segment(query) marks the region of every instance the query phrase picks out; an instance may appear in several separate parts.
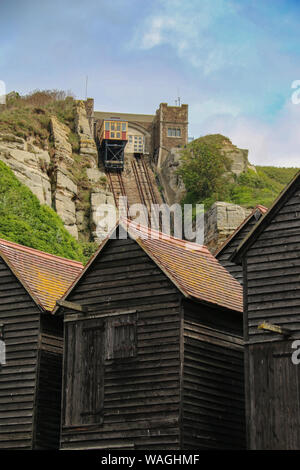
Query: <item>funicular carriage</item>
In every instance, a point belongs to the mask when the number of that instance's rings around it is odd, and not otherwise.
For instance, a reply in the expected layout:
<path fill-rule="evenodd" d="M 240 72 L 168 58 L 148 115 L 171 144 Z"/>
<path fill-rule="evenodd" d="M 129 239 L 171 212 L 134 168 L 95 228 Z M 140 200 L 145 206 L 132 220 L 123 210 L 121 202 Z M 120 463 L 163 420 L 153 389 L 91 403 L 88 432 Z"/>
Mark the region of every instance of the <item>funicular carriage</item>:
<path fill-rule="evenodd" d="M 99 137 L 99 141 L 100 151 L 103 161 L 105 169 L 110 170 L 114 169 L 117 170 L 123 170 L 124 166 L 124 149 L 126 145 L 128 136 L 128 122 L 113 120 L 104 120 L 100 129 Z"/>

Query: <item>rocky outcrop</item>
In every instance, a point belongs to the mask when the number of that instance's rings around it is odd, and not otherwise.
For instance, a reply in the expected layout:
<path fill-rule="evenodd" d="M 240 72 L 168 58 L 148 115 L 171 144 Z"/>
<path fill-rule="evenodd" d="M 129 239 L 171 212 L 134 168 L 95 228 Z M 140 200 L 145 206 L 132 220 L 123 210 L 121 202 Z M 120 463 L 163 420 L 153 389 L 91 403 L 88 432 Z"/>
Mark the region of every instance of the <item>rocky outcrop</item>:
<path fill-rule="evenodd" d="M 86 112 L 85 105 L 83 101 L 77 101 L 76 108 L 75 128 L 76 132 L 79 137 L 80 155 L 84 156 L 89 162 L 91 168 L 97 168 L 97 164 L 98 156 L 97 150 L 95 142 Z"/>
<path fill-rule="evenodd" d="M 157 169 L 161 183 L 162 183 L 165 199 L 168 204 L 179 203 L 185 195 L 186 190 L 181 177 L 177 173 L 180 163 L 182 148 L 173 148 L 168 153 L 164 159 L 162 164 Z M 232 144 L 230 140 L 224 137 L 224 141 L 222 143 L 221 153 L 231 160 L 231 173 L 237 176 L 250 169 L 256 172 L 255 166 L 251 165 L 248 160 L 248 150 L 244 149 L 240 149 L 233 144 Z M 232 176 L 232 181 L 234 181 L 233 175 Z"/>
<path fill-rule="evenodd" d="M 174 203 L 180 203 L 186 191 L 184 184 L 181 177 L 177 173 L 180 163 L 181 149 L 177 148 L 173 148 L 168 154 L 162 164 L 159 174 L 160 180 L 162 184 L 165 200 L 170 206 Z"/>
<path fill-rule="evenodd" d="M 72 147 L 69 141 L 68 136 L 70 131 L 68 127 L 61 123 L 56 117 L 51 117 L 51 132 L 54 144 L 54 156 L 53 160 L 54 164 L 53 179 L 54 184 L 53 199 L 54 208 L 63 221 L 65 228 L 78 240 L 78 229 L 76 223 L 76 206 L 75 202 L 78 190 L 77 186 L 73 180 L 70 173 L 70 169 L 74 163 L 72 156 Z"/>
<path fill-rule="evenodd" d="M 205 214 L 204 244 L 214 253 L 222 244 L 244 220 L 251 212 L 251 209 L 246 209 L 238 205 L 224 202 L 215 202 L 212 206 Z"/>
<path fill-rule="evenodd" d="M 48 151 L 43 150 L 32 143 L 32 139 L 29 138 L 25 140 L 12 134 L 0 133 L 0 160 L 10 167 L 18 179 L 24 184 L 37 196 L 41 203 L 51 206 L 51 184 L 49 176 L 50 158 Z"/>
<path fill-rule="evenodd" d="M 23 183 L 37 196 L 41 203 L 54 208 L 62 220 L 65 227 L 77 240 L 80 235 L 81 240 L 89 241 L 95 237 L 99 239 L 96 233 L 96 228 L 98 221 L 96 212 L 98 204 L 103 203 L 114 204 L 113 197 L 108 188 L 105 173 L 98 169 L 98 155 L 83 102 L 77 102 L 75 127 L 80 145 L 80 152 L 75 161 L 69 137 L 71 130 L 54 116 L 50 119 L 50 137 L 46 151 L 34 144 L 34 138 L 23 139 L 9 133 L 0 133 L 0 159 L 12 169 L 18 179 Z M 106 236 L 105 226 L 103 235 Z"/>
<path fill-rule="evenodd" d="M 255 166 L 251 165 L 248 160 L 248 149 L 240 149 L 233 144 L 231 142 L 229 139 L 224 139 L 223 146 L 221 150 L 221 153 L 231 160 L 231 172 L 238 176 L 242 173 L 245 172 L 249 169 L 256 171 Z"/>
<path fill-rule="evenodd" d="M 101 242 L 107 235 L 109 230 L 109 226 L 103 219 L 103 215 L 100 214 L 99 211 L 100 206 L 105 205 L 115 206 L 114 198 L 111 192 L 103 190 L 99 190 L 99 191 L 91 193 L 91 202 L 90 200 L 91 208 L 90 215 L 91 219 L 90 220 L 90 224 L 92 228 L 92 234 L 95 241 Z"/>

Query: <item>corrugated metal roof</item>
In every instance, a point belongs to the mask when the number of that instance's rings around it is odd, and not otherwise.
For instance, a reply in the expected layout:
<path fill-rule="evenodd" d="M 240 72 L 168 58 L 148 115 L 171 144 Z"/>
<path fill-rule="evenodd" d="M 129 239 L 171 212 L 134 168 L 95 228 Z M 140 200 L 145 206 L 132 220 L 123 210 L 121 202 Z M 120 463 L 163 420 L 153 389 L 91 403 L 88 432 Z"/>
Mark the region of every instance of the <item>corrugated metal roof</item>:
<path fill-rule="evenodd" d="M 199 300 L 241 312 L 243 311 L 243 298 L 241 285 L 237 282 L 209 251 L 205 246 L 171 237 L 165 235 L 159 232 L 143 227 L 138 227 L 135 223 L 127 221 L 129 233 L 136 237 L 139 244 L 176 284 L 185 294 Z M 148 238 L 144 238 L 146 234 Z"/>
<path fill-rule="evenodd" d="M 50 254 L 12 242 L 0 239 L 0 254 L 10 267 L 39 306 L 48 311 L 52 311 L 54 308 L 58 299 L 62 297 L 72 283 L 82 271 L 83 267 L 82 263 Z"/>

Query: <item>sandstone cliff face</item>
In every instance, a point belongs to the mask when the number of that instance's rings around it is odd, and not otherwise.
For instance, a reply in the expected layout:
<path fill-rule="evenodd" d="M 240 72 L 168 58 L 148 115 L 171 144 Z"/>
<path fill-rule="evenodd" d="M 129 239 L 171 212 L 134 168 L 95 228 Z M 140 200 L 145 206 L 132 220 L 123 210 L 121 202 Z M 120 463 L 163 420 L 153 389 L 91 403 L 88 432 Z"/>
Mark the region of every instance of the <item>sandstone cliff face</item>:
<path fill-rule="evenodd" d="M 77 134 L 79 137 L 80 151 L 80 155 L 84 156 L 88 159 L 90 163 L 92 168 L 97 168 L 97 164 L 98 156 L 96 146 L 86 113 L 86 109 L 83 101 L 78 101 L 76 107 L 75 129 Z"/>
<path fill-rule="evenodd" d="M 168 154 L 166 158 L 163 162 L 160 168 L 160 178 L 162 185 L 165 199 L 168 204 L 171 205 L 174 203 L 180 203 L 185 194 L 186 190 L 183 182 L 181 177 L 177 175 L 177 171 L 180 165 L 181 149 L 177 148 L 173 148 Z"/>
<path fill-rule="evenodd" d="M 56 117 L 52 117 L 50 125 L 51 136 L 47 147 L 43 150 L 33 144 L 34 138 L 23 139 L 11 134 L 0 133 L 0 159 L 11 168 L 19 180 L 27 186 L 37 196 L 41 203 L 53 207 L 61 218 L 67 230 L 76 238 L 87 241 L 93 240 L 100 242 L 107 234 L 108 227 L 100 221 L 101 217 L 97 210 L 100 205 L 115 205 L 113 196 L 109 189 L 105 173 L 98 168 L 98 155 L 92 131 L 89 124 L 84 103 L 79 100 L 76 107 L 75 130 L 79 144 L 79 153 L 74 155 L 70 141 L 70 128 L 60 122 Z M 206 215 L 205 243 L 214 252 L 250 212 L 234 204 L 219 202 L 213 205 Z M 160 178 L 165 199 L 168 204 L 180 203 L 185 193 L 185 188 L 182 180 L 176 173 L 180 163 L 181 149 L 175 147 L 168 154 L 160 168 L 156 168 Z M 225 141 L 223 152 L 233 160 L 232 172 L 238 175 L 249 167 L 247 151 L 239 149 Z M 129 204 L 135 204 L 137 196 L 131 186 L 128 171 L 129 162 L 125 162 L 124 179 L 127 186 Z"/>
<path fill-rule="evenodd" d="M 12 169 L 18 179 L 23 183 L 37 196 L 41 203 L 53 207 L 61 218 L 65 227 L 76 239 L 91 240 L 100 240 L 96 233 L 96 228 L 99 218 L 96 214 L 99 201 L 109 204 L 114 204 L 113 196 L 108 190 L 105 174 L 98 169 L 98 155 L 95 142 L 86 115 L 85 107 L 82 102 L 78 102 L 76 112 L 75 129 L 78 136 L 80 147 L 78 159 L 81 161 L 75 162 L 71 144 L 69 140 L 70 128 L 59 121 L 54 115 L 51 119 L 50 126 L 50 141 L 46 151 L 33 144 L 33 138 L 23 139 L 11 134 L 0 133 L 0 159 Z M 81 182 L 84 190 L 85 207 L 80 199 Z M 77 168 L 77 182 L 73 171 Z M 103 237 L 107 234 L 104 227 Z"/>
<path fill-rule="evenodd" d="M 32 144 L 32 139 L 25 140 L 11 134 L 0 133 L 0 159 L 13 170 L 18 179 L 27 186 L 37 196 L 41 203 L 51 206 L 51 183 L 48 175 L 50 163 L 50 156 L 48 152 L 39 148 Z"/>
<path fill-rule="evenodd" d="M 68 127 L 58 121 L 57 117 L 51 117 L 51 132 L 54 144 L 54 154 L 53 161 L 54 165 L 53 178 L 54 187 L 53 196 L 53 204 L 56 211 L 63 221 L 66 229 L 78 240 L 78 229 L 76 223 L 76 207 L 75 202 L 78 191 L 77 186 L 72 179 L 70 173 L 70 168 L 74 165 L 74 161 L 72 157 L 72 147 L 69 141 L 68 136 L 70 131 Z"/>
<path fill-rule="evenodd" d="M 80 149 L 79 153 L 86 165 L 86 173 L 87 179 L 91 187 L 90 202 L 90 208 L 88 218 L 86 212 L 79 209 L 77 213 L 77 225 L 82 232 L 90 231 L 92 239 L 98 242 L 105 238 L 108 232 L 108 228 L 105 224 L 101 226 L 99 214 L 97 212 L 98 207 L 103 204 L 115 205 L 113 195 L 108 189 L 105 173 L 98 168 L 98 154 L 96 146 L 86 113 L 86 109 L 83 101 L 78 101 L 76 109 L 75 129 L 79 138 Z M 97 232 L 96 230 L 98 223 L 99 225 Z"/>
<path fill-rule="evenodd" d="M 248 160 L 248 150 L 244 149 L 240 149 L 233 144 L 229 140 L 224 140 L 223 147 L 221 153 L 231 160 L 232 164 L 231 168 L 231 172 L 238 176 L 249 169 L 256 171 L 255 166 L 251 165 Z"/>

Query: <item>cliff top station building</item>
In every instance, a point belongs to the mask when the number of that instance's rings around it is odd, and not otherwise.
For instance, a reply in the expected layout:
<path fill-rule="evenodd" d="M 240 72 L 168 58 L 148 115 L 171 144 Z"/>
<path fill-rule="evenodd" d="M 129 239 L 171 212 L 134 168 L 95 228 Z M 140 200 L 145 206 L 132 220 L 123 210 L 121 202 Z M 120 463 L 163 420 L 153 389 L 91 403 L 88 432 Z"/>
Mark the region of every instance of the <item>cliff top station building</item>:
<path fill-rule="evenodd" d="M 116 121 L 118 120 L 128 122 L 128 140 L 125 149 L 125 154 L 136 153 L 148 154 L 155 162 L 159 167 L 164 159 L 164 158 L 171 148 L 180 147 L 188 143 L 188 104 L 183 104 L 180 106 L 170 106 L 166 103 L 161 103 L 158 109 L 154 115 L 142 114 L 133 114 L 113 112 L 104 112 L 94 111 L 94 100 L 90 98 L 85 103 L 88 118 L 96 140 L 103 121 L 108 120 Z"/>

